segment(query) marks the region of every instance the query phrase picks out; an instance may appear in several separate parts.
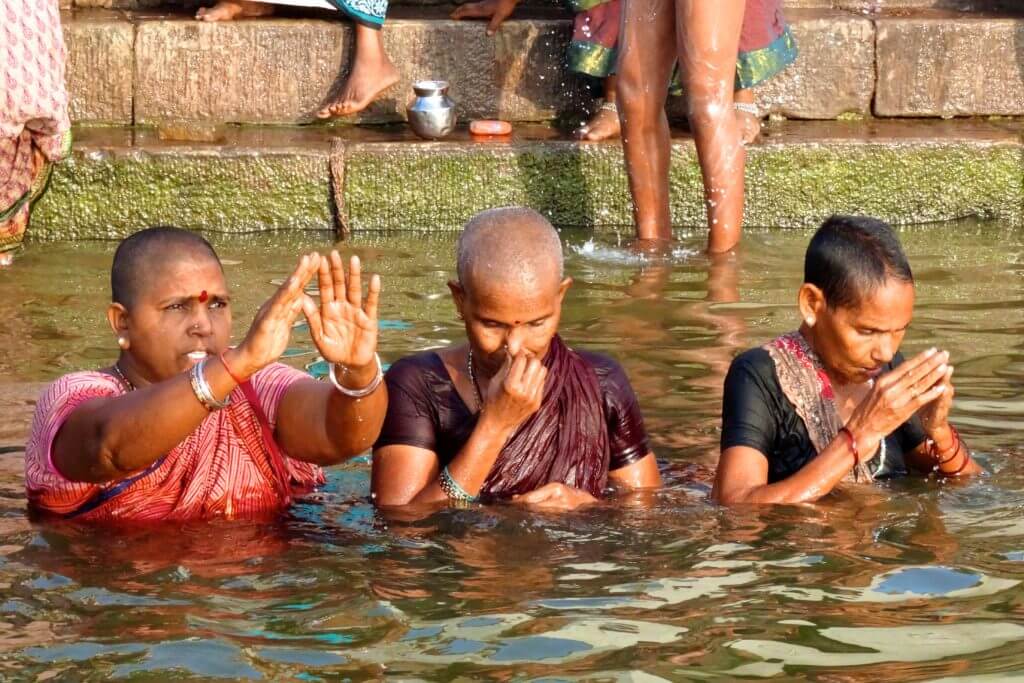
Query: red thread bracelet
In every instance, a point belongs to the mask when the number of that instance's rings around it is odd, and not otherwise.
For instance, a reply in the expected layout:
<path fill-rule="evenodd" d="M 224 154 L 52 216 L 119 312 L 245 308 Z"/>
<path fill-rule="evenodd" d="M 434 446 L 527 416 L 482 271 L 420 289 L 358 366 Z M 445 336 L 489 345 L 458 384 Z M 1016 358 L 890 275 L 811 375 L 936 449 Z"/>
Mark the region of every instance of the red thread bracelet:
<path fill-rule="evenodd" d="M 847 438 L 849 446 L 853 454 L 854 460 L 854 467 L 860 464 L 860 456 L 856 440 L 851 430 L 846 427 L 844 427 L 839 430 L 839 434 L 845 434 Z"/>
<path fill-rule="evenodd" d="M 963 462 L 959 468 L 954 472 L 946 474 L 947 473 L 943 473 L 944 476 L 949 477 L 956 477 L 960 475 L 966 468 L 971 461 L 970 455 L 967 453 L 965 453 Z"/>
<path fill-rule="evenodd" d="M 226 371 L 233 380 L 239 385 L 243 384 L 244 380 L 240 379 L 231 369 L 224 356 L 224 352 L 221 352 L 218 357 L 224 367 Z"/>

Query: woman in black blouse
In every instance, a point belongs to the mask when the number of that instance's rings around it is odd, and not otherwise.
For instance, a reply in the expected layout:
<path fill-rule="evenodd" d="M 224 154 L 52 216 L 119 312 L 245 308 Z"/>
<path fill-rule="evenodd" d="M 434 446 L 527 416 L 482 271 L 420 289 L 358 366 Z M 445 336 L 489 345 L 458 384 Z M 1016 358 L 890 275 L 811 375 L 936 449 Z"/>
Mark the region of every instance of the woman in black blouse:
<path fill-rule="evenodd" d="M 467 343 L 436 352 L 426 352 L 399 361 L 388 371 L 389 405 L 383 429 L 373 451 L 372 489 L 375 503 L 384 506 L 424 503 L 512 500 L 550 509 L 571 509 L 598 499 L 610 483 L 627 488 L 659 487 L 660 478 L 633 390 L 622 368 L 609 358 L 568 348 L 557 334 L 563 298 L 572 280 L 563 276 L 561 247 L 557 233 L 543 216 L 529 209 L 506 208 L 484 212 L 470 220 L 458 242 L 458 279 L 449 283 L 460 316 L 465 322 Z"/>
<path fill-rule="evenodd" d="M 720 460 L 712 496 L 721 503 L 796 503 L 817 500 L 845 481 L 866 481 L 916 471 L 950 477 L 981 472 L 955 428 L 947 421 L 954 393 L 948 352 L 930 348 L 905 362 L 898 350 L 912 318 L 915 294 L 912 272 L 898 240 L 889 225 L 870 218 L 834 216 L 824 223 L 810 242 L 805 259 L 805 277 L 797 298 L 803 322 L 798 330 L 740 355 L 733 361 L 725 382 Z"/>

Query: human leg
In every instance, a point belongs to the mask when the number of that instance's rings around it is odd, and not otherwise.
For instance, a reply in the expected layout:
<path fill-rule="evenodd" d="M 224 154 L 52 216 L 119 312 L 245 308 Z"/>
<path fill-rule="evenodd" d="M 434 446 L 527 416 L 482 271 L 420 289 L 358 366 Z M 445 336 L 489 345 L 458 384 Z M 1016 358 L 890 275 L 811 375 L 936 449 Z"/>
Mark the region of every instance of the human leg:
<path fill-rule="evenodd" d="M 618 67 L 617 100 L 622 131 L 624 154 L 636 225 L 639 240 L 672 240 L 668 179 L 670 154 L 670 136 L 665 106 L 669 82 L 676 56 L 673 0 L 625 0 Z"/>
<path fill-rule="evenodd" d="M 745 152 L 740 129 L 733 110 L 733 92 L 740 33 L 744 12 L 744 0 L 676 0 L 677 44 L 682 77 L 688 98 L 688 113 L 703 177 L 709 230 L 708 250 L 712 252 L 729 251 L 739 242 L 743 219 Z"/>
<path fill-rule="evenodd" d="M 355 26 L 355 52 L 353 64 L 347 80 L 340 93 L 323 107 L 317 114 L 319 118 L 337 117 L 351 115 L 363 110 L 383 92 L 398 82 L 400 74 L 387 55 L 384 45 L 380 28 L 376 28 L 357 22 Z"/>

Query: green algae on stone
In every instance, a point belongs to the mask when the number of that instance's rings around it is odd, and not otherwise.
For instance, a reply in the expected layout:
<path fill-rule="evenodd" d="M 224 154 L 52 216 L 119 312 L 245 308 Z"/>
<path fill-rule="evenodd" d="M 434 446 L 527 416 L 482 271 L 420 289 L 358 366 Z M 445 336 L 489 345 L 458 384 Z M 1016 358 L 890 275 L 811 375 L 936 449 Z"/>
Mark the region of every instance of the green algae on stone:
<path fill-rule="evenodd" d="M 50 189 L 33 212 L 30 234 L 31 239 L 116 239 L 156 223 L 168 223 L 191 229 L 233 233 L 298 229 L 332 230 L 334 224 L 327 154 L 238 154 L 204 151 L 162 151 L 159 155 L 133 150 L 115 153 L 96 151 L 76 152 L 70 160 L 56 167 Z"/>
<path fill-rule="evenodd" d="M 632 224 L 631 205 L 619 145 L 579 145 L 563 141 L 496 146 L 352 145 L 347 155 L 345 196 L 349 220 L 355 229 L 457 230 L 475 211 L 494 206 L 524 203 L 543 212 L 555 223 L 606 228 Z M 874 215 L 894 223 L 921 223 L 973 216 L 1022 223 L 1021 148 L 1015 144 L 995 143 L 897 141 L 871 142 L 841 140 L 824 143 L 765 144 L 751 147 L 748 154 L 746 222 L 752 226 L 811 227 L 831 213 L 858 213 Z M 705 225 L 703 190 L 692 142 L 682 141 L 674 144 L 669 190 L 673 220 L 679 226 Z"/>

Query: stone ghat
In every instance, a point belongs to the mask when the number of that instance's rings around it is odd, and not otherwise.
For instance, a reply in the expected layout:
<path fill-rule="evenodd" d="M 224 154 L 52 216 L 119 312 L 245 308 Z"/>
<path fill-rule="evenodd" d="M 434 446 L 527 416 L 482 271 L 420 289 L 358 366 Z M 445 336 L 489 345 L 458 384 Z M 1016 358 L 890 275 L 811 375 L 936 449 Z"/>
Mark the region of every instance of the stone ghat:
<path fill-rule="evenodd" d="M 35 210 L 29 234 L 33 240 L 119 238 L 145 225 L 170 222 L 187 228 L 232 233 L 285 230 L 455 230 L 478 209 L 521 203 L 541 210 L 556 223 L 630 232 L 630 205 L 619 143 L 581 143 L 562 140 L 548 127 L 520 125 L 509 143 L 474 143 L 463 130 L 444 142 L 427 143 L 414 139 L 404 127 L 369 129 L 211 127 L 203 133 L 209 142 L 168 142 L 149 130 L 79 129 L 74 158 L 56 169 L 50 190 Z M 747 180 L 747 225 L 809 228 L 832 212 L 869 214 L 900 224 L 950 220 L 967 216 L 999 219 L 1008 224 L 1024 224 L 1024 126 L 1014 122 L 936 121 L 779 122 L 768 127 L 761 141 L 750 147 Z M 692 141 L 680 132 L 674 140 L 671 182 L 673 217 L 680 226 L 703 226 L 702 190 Z"/>
<path fill-rule="evenodd" d="M 277 18 L 210 24 L 193 21 L 190 10 L 180 5 L 168 9 L 135 11 L 74 9 L 65 14 L 73 120 L 82 124 L 146 125 L 180 121 L 282 125 L 309 123 L 327 95 L 341 84 L 352 47 L 352 26 L 325 13 L 289 13 Z M 945 0 L 796 0 L 787 12 L 802 52 L 799 62 L 757 92 L 761 107 L 785 118 L 823 120 L 851 117 L 1024 116 L 1024 3 Z M 566 11 L 528 6 L 493 38 L 485 36 L 483 23 L 447 21 L 448 6 L 396 6 L 383 34 L 388 48 L 403 80 L 361 115 L 344 123 L 389 123 L 403 120 L 413 80 L 440 77 L 450 80 L 461 118 L 498 117 L 517 122 L 546 122 L 582 115 L 594 98 L 582 80 L 565 71 L 563 55 L 572 28 Z M 126 4 L 119 0 L 101 0 L 99 4 Z M 678 100 L 671 105 L 677 115 L 682 109 Z M 77 0 L 78 6 L 96 1 Z"/>

